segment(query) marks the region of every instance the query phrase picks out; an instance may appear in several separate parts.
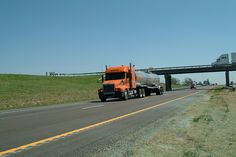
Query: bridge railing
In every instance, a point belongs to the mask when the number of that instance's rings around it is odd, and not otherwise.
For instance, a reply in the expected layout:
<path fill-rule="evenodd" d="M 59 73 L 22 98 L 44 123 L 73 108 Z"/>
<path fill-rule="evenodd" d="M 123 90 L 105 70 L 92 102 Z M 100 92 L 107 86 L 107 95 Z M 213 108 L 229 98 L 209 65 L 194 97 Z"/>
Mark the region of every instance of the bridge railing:
<path fill-rule="evenodd" d="M 224 67 L 222 68 L 228 67 L 226 68 L 231 67 L 236 67 L 236 65 L 229 64 L 226 64 L 222 65 L 205 65 L 189 66 L 185 66 L 173 67 L 157 68 L 138 69 L 136 71 L 152 72 L 159 71 L 178 70 L 182 69 L 181 70 L 187 69 L 187 70 L 191 69 L 195 70 L 193 69 L 208 68 L 219 68 L 220 66 L 220 68 Z M 48 76 L 80 76 L 97 75 L 101 75 L 105 73 L 103 72 L 98 72 L 82 73 L 62 73 L 50 72 L 45 74 Z"/>
<path fill-rule="evenodd" d="M 211 65 L 199 65 L 197 66 L 187 66 L 173 67 L 158 68 L 153 68 L 143 69 L 139 69 L 136 71 L 158 71 L 171 70 L 186 69 L 202 68 L 208 68 L 213 66 Z"/>

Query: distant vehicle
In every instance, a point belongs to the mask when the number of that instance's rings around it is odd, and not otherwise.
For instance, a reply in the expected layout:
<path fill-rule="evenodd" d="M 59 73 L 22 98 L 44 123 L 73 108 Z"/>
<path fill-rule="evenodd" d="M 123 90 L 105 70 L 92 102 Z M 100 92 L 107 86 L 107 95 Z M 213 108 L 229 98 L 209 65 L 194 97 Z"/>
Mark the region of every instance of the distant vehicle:
<path fill-rule="evenodd" d="M 151 95 L 151 93 L 155 93 L 159 95 L 163 94 L 163 88 L 160 84 L 160 79 L 157 75 L 153 74 L 151 74 L 139 71 L 136 72 L 134 66 L 130 64 L 129 66 L 123 66 L 125 65 L 120 66 L 108 67 L 105 72 L 105 77 L 103 76 L 102 75 L 103 85 L 98 91 L 98 94 L 101 101 L 106 101 L 108 97 L 109 98 L 119 98 L 123 100 L 127 100 L 131 97 L 138 97 L 140 98 Z"/>
<path fill-rule="evenodd" d="M 196 89 L 196 88 L 195 84 L 191 84 L 190 87 L 190 89 Z"/>
<path fill-rule="evenodd" d="M 231 53 L 231 62 L 229 62 L 229 55 L 228 54 L 224 54 L 220 55 L 220 56 L 216 61 L 211 64 L 214 66 L 219 66 L 232 64 L 236 64 L 236 53 L 234 52 L 235 53 Z"/>
<path fill-rule="evenodd" d="M 231 53 L 231 62 L 232 64 L 236 64 L 236 53 Z"/>

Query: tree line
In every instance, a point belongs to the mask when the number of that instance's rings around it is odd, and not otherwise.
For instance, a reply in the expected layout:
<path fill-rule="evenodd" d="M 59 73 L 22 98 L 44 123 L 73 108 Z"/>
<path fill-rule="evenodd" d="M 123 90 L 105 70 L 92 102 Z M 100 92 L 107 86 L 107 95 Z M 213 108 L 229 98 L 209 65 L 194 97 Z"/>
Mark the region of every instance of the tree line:
<path fill-rule="evenodd" d="M 194 81 L 190 78 L 189 77 L 185 78 L 183 82 L 180 81 L 180 79 L 172 77 L 172 84 L 175 85 L 184 85 L 189 86 L 193 84 L 200 85 L 210 85 L 211 84 L 209 80 L 209 79 L 204 80 L 203 82 L 201 81 L 198 82 Z"/>

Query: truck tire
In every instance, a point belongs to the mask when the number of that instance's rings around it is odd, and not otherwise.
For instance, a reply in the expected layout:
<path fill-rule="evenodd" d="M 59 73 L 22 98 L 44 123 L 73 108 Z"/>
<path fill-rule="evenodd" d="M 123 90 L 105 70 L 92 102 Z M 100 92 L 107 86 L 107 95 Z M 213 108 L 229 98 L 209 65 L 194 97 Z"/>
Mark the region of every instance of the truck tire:
<path fill-rule="evenodd" d="M 101 102 L 106 102 L 106 98 L 105 97 L 101 97 L 103 98 L 100 98 Z"/>
<path fill-rule="evenodd" d="M 151 94 L 151 91 L 147 89 L 145 91 L 145 95 L 148 96 L 152 95 Z"/>
<path fill-rule="evenodd" d="M 161 93 L 159 89 L 156 89 L 156 95 L 160 95 Z"/>
<path fill-rule="evenodd" d="M 127 89 L 124 93 L 124 97 L 121 99 L 125 100 L 128 100 L 129 97 Z"/>
<path fill-rule="evenodd" d="M 137 94 L 138 98 L 142 98 L 142 89 L 140 88 L 137 89 Z"/>
<path fill-rule="evenodd" d="M 144 98 L 146 96 L 144 87 L 142 90 L 142 98 Z"/>
<path fill-rule="evenodd" d="M 160 87 L 160 94 L 163 95 L 164 89 L 163 91 L 163 87 Z"/>

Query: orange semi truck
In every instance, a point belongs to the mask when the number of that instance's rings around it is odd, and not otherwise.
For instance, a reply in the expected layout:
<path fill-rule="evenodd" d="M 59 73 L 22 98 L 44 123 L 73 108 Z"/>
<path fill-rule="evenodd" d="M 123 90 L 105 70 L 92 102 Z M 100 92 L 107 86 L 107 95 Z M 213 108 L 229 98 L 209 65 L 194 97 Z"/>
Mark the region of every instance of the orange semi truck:
<path fill-rule="evenodd" d="M 119 98 L 123 100 L 126 100 L 132 97 L 137 97 L 142 98 L 146 96 L 150 96 L 152 94 L 150 93 L 155 93 L 159 95 L 163 94 L 163 89 L 160 85 L 160 80 L 158 76 L 154 74 L 147 73 L 139 71 L 135 71 L 135 70 L 134 66 L 130 64 L 131 65 L 127 66 L 121 65 L 123 66 L 106 67 L 105 75 L 102 75 L 103 87 L 98 90 L 98 94 L 101 101 L 103 102 L 107 100 L 107 98 Z"/>

